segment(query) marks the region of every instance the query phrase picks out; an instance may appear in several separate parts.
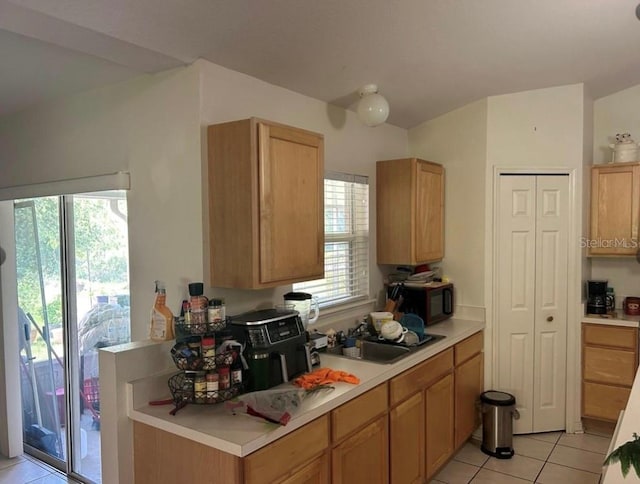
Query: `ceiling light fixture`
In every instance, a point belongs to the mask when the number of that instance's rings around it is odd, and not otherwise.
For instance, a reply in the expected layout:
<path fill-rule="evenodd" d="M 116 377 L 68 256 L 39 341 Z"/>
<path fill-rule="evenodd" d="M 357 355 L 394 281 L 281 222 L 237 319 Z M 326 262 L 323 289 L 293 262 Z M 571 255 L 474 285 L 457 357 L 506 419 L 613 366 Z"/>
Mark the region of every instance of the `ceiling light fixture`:
<path fill-rule="evenodd" d="M 389 105 L 387 101 L 382 95 L 378 94 L 378 88 L 376 84 L 368 84 L 359 89 L 360 100 L 357 107 L 357 114 L 362 123 L 371 127 L 376 126 L 385 122 L 389 114 Z"/>

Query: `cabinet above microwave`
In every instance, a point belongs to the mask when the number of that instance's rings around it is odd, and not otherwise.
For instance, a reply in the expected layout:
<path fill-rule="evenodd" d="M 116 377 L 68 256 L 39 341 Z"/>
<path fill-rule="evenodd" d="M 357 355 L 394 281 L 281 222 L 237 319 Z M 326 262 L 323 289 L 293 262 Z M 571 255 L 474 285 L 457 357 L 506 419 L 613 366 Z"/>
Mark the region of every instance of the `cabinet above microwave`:
<path fill-rule="evenodd" d="M 376 168 L 377 224 L 377 264 L 415 265 L 443 260 L 444 254 L 444 169 L 441 165 L 415 158 L 408 158 L 382 161 L 378 161 Z"/>

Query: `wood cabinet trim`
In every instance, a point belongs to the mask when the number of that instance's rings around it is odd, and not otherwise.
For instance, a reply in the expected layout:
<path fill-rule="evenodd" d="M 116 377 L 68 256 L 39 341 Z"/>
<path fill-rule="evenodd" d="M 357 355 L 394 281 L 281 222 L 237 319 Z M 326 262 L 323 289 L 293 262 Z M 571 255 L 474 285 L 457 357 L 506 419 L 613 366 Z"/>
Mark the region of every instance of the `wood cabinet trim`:
<path fill-rule="evenodd" d="M 286 474 L 292 467 L 296 467 L 308 461 L 323 452 L 329 445 L 329 416 L 325 415 L 286 435 L 267 446 L 247 456 L 244 460 L 244 474 L 247 483 L 273 482 L 278 478 Z"/>
<path fill-rule="evenodd" d="M 594 323 L 583 323 L 582 327 L 583 339 L 584 344 L 592 346 L 597 346 L 626 349 L 637 352 L 638 346 L 638 328 L 634 327 L 627 327 L 596 324 Z"/>
<path fill-rule="evenodd" d="M 458 366 L 471 358 L 477 354 L 483 351 L 484 340 L 483 337 L 483 332 L 481 331 L 471 336 L 456 344 L 454 348 L 455 354 L 455 366 Z"/>
<path fill-rule="evenodd" d="M 444 375 L 453 371 L 454 363 L 454 355 L 453 357 L 454 347 L 447 349 L 410 369 L 391 379 L 390 384 L 390 405 L 394 406 L 418 390 L 426 388 L 438 380 Z"/>
<path fill-rule="evenodd" d="M 335 443 L 352 433 L 367 423 L 385 413 L 388 408 L 388 386 L 386 382 L 331 411 L 331 420 L 332 442 Z"/>

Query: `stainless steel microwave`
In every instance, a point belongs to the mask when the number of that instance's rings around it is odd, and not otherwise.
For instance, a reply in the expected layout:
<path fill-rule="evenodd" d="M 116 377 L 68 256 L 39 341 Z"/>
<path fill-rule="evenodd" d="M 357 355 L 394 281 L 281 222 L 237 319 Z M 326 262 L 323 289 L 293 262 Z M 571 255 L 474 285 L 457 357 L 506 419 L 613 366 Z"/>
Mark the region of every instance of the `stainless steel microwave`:
<path fill-rule="evenodd" d="M 453 315 L 454 307 L 454 286 L 450 283 L 430 283 L 429 285 L 405 284 L 402 291 L 403 301 L 401 305 L 398 309 L 400 312 L 416 314 L 422 318 L 427 326 L 448 319 Z"/>

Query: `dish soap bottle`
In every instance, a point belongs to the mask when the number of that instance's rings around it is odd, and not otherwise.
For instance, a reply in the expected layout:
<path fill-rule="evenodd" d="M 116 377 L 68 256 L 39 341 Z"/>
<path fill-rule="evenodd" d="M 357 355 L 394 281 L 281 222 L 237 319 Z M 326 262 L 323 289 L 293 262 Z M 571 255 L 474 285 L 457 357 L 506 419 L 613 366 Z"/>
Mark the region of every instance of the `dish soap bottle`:
<path fill-rule="evenodd" d="M 150 338 L 155 341 L 166 341 L 174 338 L 173 323 L 173 315 L 169 308 L 166 305 L 166 291 L 164 283 L 161 281 L 155 281 L 156 288 L 155 291 L 155 301 L 151 313 Z"/>

